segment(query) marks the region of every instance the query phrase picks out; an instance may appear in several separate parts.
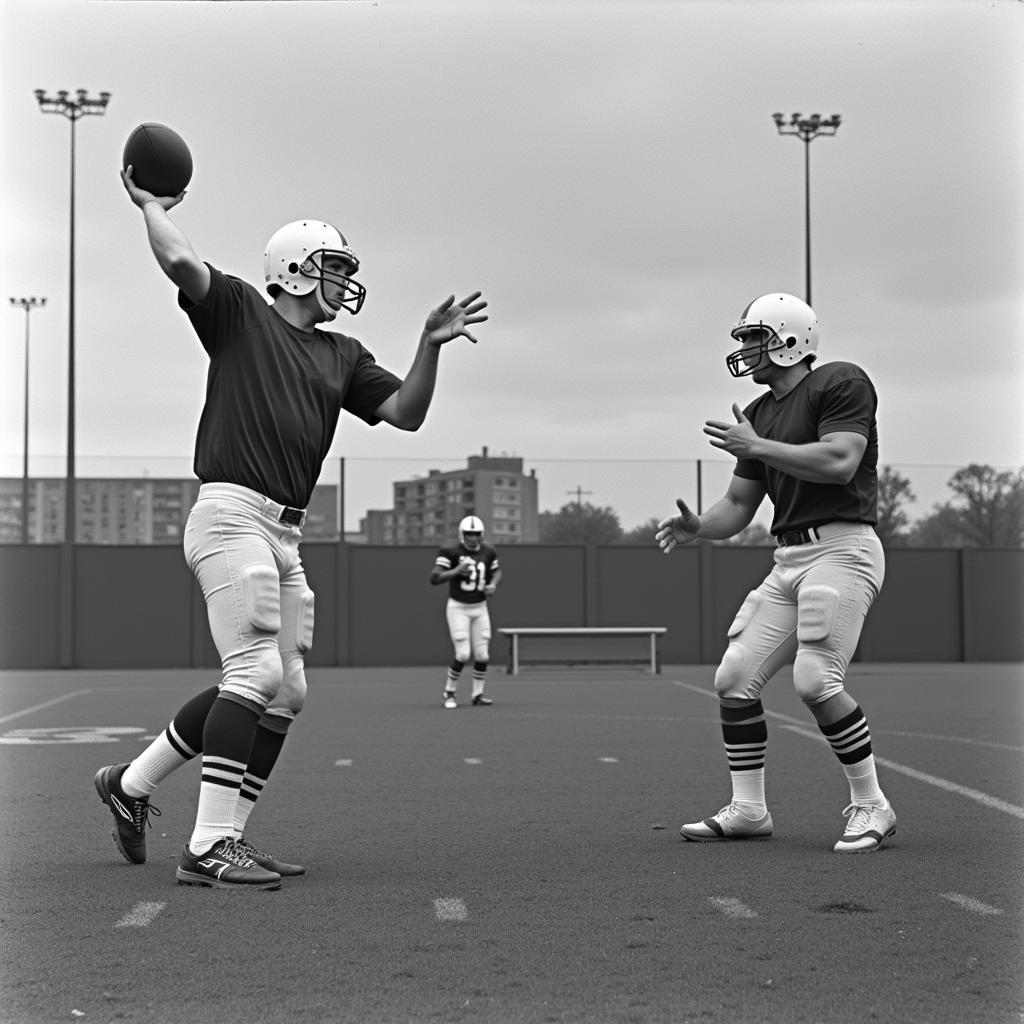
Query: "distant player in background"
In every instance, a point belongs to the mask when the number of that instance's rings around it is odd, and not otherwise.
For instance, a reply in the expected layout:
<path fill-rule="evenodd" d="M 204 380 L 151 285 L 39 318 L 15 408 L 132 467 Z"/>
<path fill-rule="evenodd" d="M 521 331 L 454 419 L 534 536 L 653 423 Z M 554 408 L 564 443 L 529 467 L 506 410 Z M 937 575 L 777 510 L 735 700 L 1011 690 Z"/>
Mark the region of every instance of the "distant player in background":
<path fill-rule="evenodd" d="M 338 229 L 319 220 L 296 221 L 283 227 L 268 242 L 263 263 L 271 305 L 256 288 L 203 262 L 168 214 L 185 196 L 159 197 L 135 186 L 129 166 L 121 176 L 130 199 L 141 211 L 157 265 L 178 289 L 178 299 L 210 360 L 205 403 L 198 427 L 194 468 L 202 486 L 185 528 L 184 553 L 204 593 L 212 635 L 222 660 L 222 680 L 184 704 L 165 731 L 130 764 L 104 767 L 95 774 L 95 788 L 114 816 L 114 843 L 130 863 L 145 862 L 149 797 L 162 780 L 187 761 L 202 754 L 202 775 L 194 830 L 176 869 L 180 883 L 240 890 L 279 888 L 282 875 L 304 874 L 304 867 L 277 860 L 244 839 L 248 818 L 275 765 L 290 727 L 306 701 L 304 658 L 312 645 L 314 602 L 298 552 L 306 507 L 344 409 L 372 426 L 382 421 L 411 432 L 421 427 L 432 400 L 441 346 L 461 336 L 475 342 L 470 326 L 488 320 L 478 291 L 456 304 L 452 295 L 428 314 L 414 358 L 404 379 L 381 367 L 357 339 L 315 327 L 333 320 L 341 310 L 358 313 L 366 291 L 355 278 L 360 262 Z"/>
<path fill-rule="evenodd" d="M 877 520 L 877 394 L 865 371 L 850 362 L 832 362 L 817 367 L 818 323 L 812 308 L 791 295 L 776 293 L 759 297 L 747 307 L 731 335 L 742 346 L 727 357 L 729 371 L 769 388 L 742 411 L 733 405 L 734 422 L 708 421 L 704 429 L 713 446 L 736 457 L 734 474 L 725 496 L 699 517 L 677 498 L 679 514 L 661 521 L 655 538 L 665 553 L 699 538 L 717 540 L 734 536 L 749 524 L 767 493 L 774 506 L 775 567 L 761 586 L 747 596 L 728 631 L 729 644 L 714 677 L 733 792 L 731 803 L 710 818 L 682 825 L 681 834 L 690 841 L 712 841 L 770 837 L 774 826 L 765 801 L 766 720 L 760 692 L 781 666 L 792 661 L 794 685 L 845 772 L 850 791 L 846 830 L 833 849 L 839 853 L 875 852 L 896 829 L 896 815 L 879 786 L 868 725 L 861 708 L 843 686 L 868 611 L 882 586 L 884 553 L 873 527 Z"/>
<path fill-rule="evenodd" d="M 447 622 L 455 656 L 447 669 L 442 705 L 447 709 L 457 708 L 456 693 L 459 678 L 466 663 L 473 658 L 471 703 L 476 706 L 489 706 L 494 702 L 484 695 L 485 678 L 489 660 L 489 645 L 491 630 L 487 598 L 494 594 L 502 579 L 502 572 L 495 549 L 483 543 L 484 525 L 481 519 L 472 515 L 464 518 L 459 525 L 459 545 L 442 548 L 437 555 L 430 577 L 431 585 L 449 584 L 449 597 L 446 607 Z"/>

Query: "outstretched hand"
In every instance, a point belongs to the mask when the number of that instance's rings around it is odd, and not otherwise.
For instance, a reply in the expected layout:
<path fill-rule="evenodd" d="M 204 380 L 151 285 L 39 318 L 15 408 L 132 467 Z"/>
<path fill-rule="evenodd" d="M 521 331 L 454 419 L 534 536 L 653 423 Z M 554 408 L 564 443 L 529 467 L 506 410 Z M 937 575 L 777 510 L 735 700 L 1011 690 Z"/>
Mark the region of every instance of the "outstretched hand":
<path fill-rule="evenodd" d="M 697 538 L 701 527 L 700 519 L 686 504 L 682 499 L 676 498 L 676 504 L 680 514 L 665 519 L 659 522 L 655 538 L 663 553 L 668 554 L 676 547 L 691 542 Z"/>
<path fill-rule="evenodd" d="M 704 433 L 711 437 L 710 444 L 715 447 L 721 449 L 738 458 L 754 457 L 753 446 L 761 439 L 738 405 L 734 403 L 731 407 L 736 423 L 713 420 L 705 421 Z"/>
<path fill-rule="evenodd" d="M 184 190 L 175 196 L 161 197 L 141 188 L 135 184 L 132 176 L 133 166 L 129 164 L 126 168 L 121 171 L 120 176 L 126 190 L 132 202 L 141 209 L 146 203 L 155 202 L 162 207 L 165 211 L 170 209 L 182 201 L 186 194 Z"/>
<path fill-rule="evenodd" d="M 480 299 L 481 291 L 476 291 L 455 305 L 453 294 L 428 314 L 424 330 L 428 342 L 440 346 L 460 336 L 468 338 L 475 345 L 478 339 L 468 330 L 469 325 L 484 322 L 489 318 L 486 314 L 478 315 L 488 304 Z"/>

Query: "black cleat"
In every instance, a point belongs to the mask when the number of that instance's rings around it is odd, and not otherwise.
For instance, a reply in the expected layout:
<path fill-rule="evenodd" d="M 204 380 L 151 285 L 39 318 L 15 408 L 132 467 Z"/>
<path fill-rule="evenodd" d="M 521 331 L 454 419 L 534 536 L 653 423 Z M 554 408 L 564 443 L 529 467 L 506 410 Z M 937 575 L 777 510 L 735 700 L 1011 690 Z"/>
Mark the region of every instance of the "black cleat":
<path fill-rule="evenodd" d="M 138 798 L 129 796 L 121 789 L 120 780 L 129 764 L 121 764 L 101 768 L 94 777 L 94 785 L 101 799 L 109 808 L 114 818 L 115 827 L 112 833 L 115 844 L 124 858 L 131 863 L 141 864 L 146 862 L 146 841 L 145 830 L 150 812 L 158 817 L 161 811 L 150 805 L 148 797 Z"/>
<path fill-rule="evenodd" d="M 263 891 L 279 889 L 281 885 L 281 875 L 274 871 L 270 871 L 257 864 L 238 843 L 230 839 L 217 840 L 209 850 L 199 855 L 192 854 L 187 843 L 175 873 L 179 884 L 184 884 L 226 889 Z"/>
<path fill-rule="evenodd" d="M 493 700 L 481 694 L 472 698 L 472 705 L 477 706 L 489 706 L 493 704 Z"/>
<path fill-rule="evenodd" d="M 236 840 L 236 845 L 258 865 L 267 870 L 275 872 L 283 877 L 288 876 L 300 876 L 306 874 L 305 866 L 280 861 L 272 855 L 257 848 L 245 838 Z"/>

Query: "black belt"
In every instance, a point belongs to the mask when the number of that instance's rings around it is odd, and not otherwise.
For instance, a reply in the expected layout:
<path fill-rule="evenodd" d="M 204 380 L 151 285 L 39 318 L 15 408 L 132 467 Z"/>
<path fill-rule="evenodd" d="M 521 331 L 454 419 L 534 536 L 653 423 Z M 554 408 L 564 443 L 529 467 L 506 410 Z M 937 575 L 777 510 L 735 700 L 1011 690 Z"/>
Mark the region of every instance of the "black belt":
<path fill-rule="evenodd" d="M 304 510 L 290 507 L 283 507 L 278 517 L 278 521 L 287 525 L 294 526 L 302 526 L 304 519 Z"/>
<path fill-rule="evenodd" d="M 779 534 L 775 538 L 778 546 L 793 546 L 807 544 L 819 539 L 818 535 L 814 528 L 812 528 L 790 531 Z"/>

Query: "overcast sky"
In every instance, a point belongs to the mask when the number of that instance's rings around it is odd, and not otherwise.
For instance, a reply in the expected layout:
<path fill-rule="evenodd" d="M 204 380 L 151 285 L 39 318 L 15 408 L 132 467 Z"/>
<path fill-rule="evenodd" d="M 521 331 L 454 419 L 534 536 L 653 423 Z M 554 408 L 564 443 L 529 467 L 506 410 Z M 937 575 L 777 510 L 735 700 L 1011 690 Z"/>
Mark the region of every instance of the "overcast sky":
<path fill-rule="evenodd" d="M 599 462 L 556 471 L 565 460 L 624 460 L 647 460 L 718 459 L 700 427 L 757 395 L 757 385 L 728 376 L 729 331 L 750 298 L 770 290 L 804 294 L 803 143 L 777 135 L 772 112 L 842 114 L 839 134 L 811 144 L 813 303 L 821 323 L 821 358 L 861 363 L 878 385 L 881 461 L 900 466 L 1023 465 L 1024 4 L 1017 0 L 644 2 L 640 0 L 402 0 L 252 3 L 7 0 L 0 5 L 3 90 L 3 287 L 5 296 L 46 295 L 48 306 L 31 314 L 30 433 L 33 472 L 64 475 L 68 317 L 69 121 L 38 110 L 33 89 L 110 91 L 107 113 L 77 122 L 77 448 L 84 475 L 144 464 L 154 476 L 187 474 L 204 390 L 206 358 L 150 254 L 142 222 L 117 177 L 124 140 L 141 121 L 168 123 L 190 143 L 196 170 L 187 198 L 172 214 L 202 258 L 261 287 L 264 242 L 284 222 L 311 216 L 337 224 L 360 257 L 368 297 L 362 313 L 336 322 L 400 375 L 408 368 L 426 312 L 447 294 L 482 289 L 491 306 L 477 347 L 464 341 L 445 348 L 433 408 L 418 435 L 343 419 L 332 453 L 353 459 L 394 458 L 367 504 L 388 504 L 387 480 L 480 451 L 515 453 L 539 470 L 542 508 L 564 504 L 566 487 L 579 483 L 597 505 L 626 503 L 605 489 Z M 21 474 L 24 312 L 8 307 L 0 367 L 0 472 Z M 639 468 L 654 507 L 623 512 L 624 526 L 670 511 L 674 495 L 694 497 L 689 472 L 655 460 Z"/>

